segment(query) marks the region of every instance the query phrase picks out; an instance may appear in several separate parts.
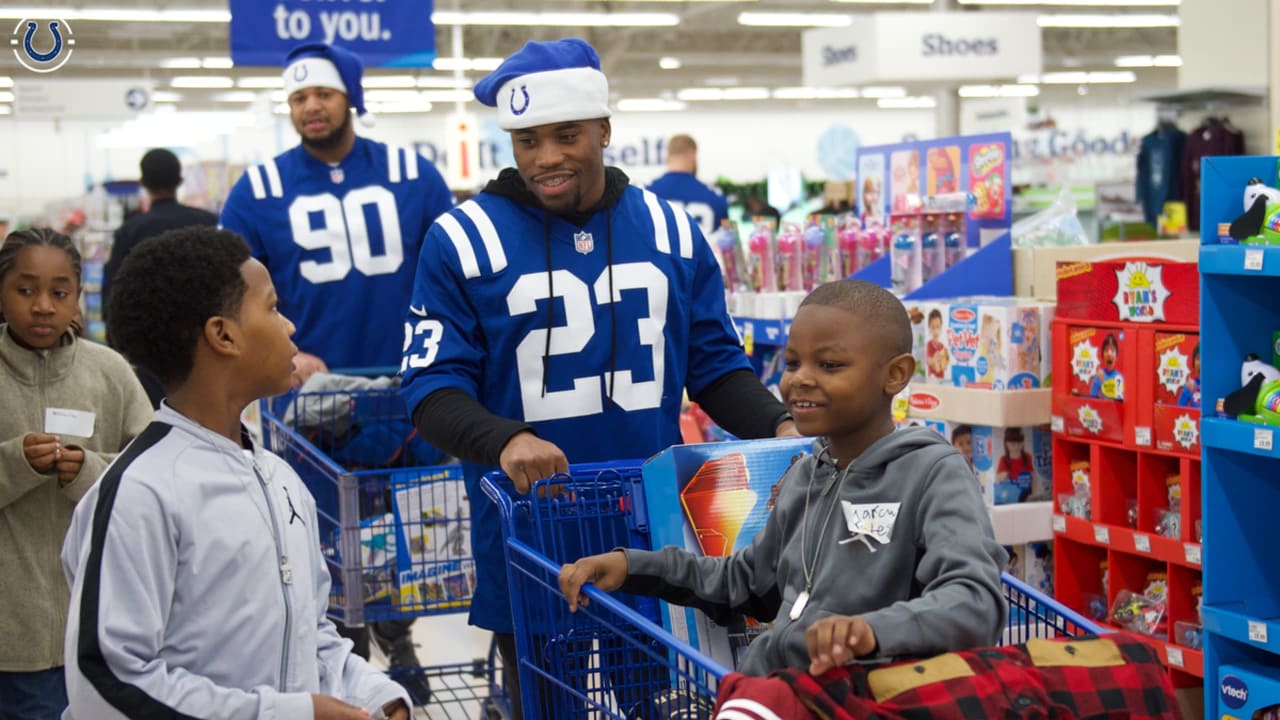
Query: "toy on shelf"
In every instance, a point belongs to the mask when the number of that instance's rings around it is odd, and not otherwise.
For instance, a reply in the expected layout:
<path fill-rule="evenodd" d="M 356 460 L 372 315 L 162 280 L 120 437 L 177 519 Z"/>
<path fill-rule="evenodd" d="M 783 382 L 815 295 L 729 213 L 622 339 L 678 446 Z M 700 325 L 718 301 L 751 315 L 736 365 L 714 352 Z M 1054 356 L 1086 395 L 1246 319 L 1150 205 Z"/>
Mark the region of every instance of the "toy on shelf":
<path fill-rule="evenodd" d="M 1280 245 L 1280 190 L 1266 186 L 1259 178 L 1252 178 L 1244 190 L 1244 213 L 1231 222 L 1229 232 L 1230 237 L 1244 244 L 1259 245 Z"/>
<path fill-rule="evenodd" d="M 1155 635 L 1165 612 L 1165 603 L 1163 599 L 1157 599 L 1127 590 L 1120 590 L 1112 607 L 1111 618 L 1116 625 L 1132 631 L 1150 635 Z"/>
<path fill-rule="evenodd" d="M 1221 403 L 1221 412 L 1247 422 L 1280 426 L 1280 369 L 1264 362 L 1256 354 L 1248 354 L 1241 368 L 1241 388 L 1229 394 Z"/>
<path fill-rule="evenodd" d="M 1174 624 L 1175 630 L 1175 641 L 1179 644 L 1192 649 L 1197 650 L 1201 649 L 1203 638 L 1203 630 L 1202 625 L 1185 621 L 1179 621 Z"/>

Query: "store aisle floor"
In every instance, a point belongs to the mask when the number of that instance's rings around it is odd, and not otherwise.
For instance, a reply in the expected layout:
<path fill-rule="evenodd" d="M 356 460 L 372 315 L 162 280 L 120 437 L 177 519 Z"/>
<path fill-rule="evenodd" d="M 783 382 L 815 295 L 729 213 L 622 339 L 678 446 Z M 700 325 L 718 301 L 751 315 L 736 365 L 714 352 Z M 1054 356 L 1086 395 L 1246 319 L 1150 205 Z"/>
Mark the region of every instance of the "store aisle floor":
<path fill-rule="evenodd" d="M 467 663 L 477 660 L 488 661 L 491 633 L 468 625 L 465 613 L 418 618 L 413 625 L 413 636 L 419 659 L 425 667 Z M 414 717 L 418 720 L 468 720 L 481 718 L 479 703 L 469 699 L 478 693 L 472 686 L 476 684 L 484 685 L 483 679 L 450 675 L 445 677 L 432 677 L 433 701 L 427 710 L 419 709 Z M 379 667 L 386 668 L 386 659 L 374 648 L 373 663 Z"/>

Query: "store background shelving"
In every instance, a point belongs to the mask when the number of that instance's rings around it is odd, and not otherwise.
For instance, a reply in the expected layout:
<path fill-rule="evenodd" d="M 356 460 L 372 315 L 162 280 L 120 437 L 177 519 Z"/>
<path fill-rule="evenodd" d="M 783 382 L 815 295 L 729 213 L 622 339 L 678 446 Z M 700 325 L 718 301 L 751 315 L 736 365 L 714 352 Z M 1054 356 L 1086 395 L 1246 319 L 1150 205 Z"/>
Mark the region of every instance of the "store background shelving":
<path fill-rule="evenodd" d="M 1204 595 L 1206 718 L 1233 714 L 1280 702 L 1280 559 L 1275 552 L 1274 512 L 1280 505 L 1280 460 L 1275 435 L 1280 429 L 1212 415 L 1215 401 L 1240 387 L 1240 365 L 1249 352 L 1271 361 L 1275 331 L 1280 330 L 1280 248 L 1218 244 L 1217 223 L 1232 221 L 1242 210 L 1242 190 L 1252 177 L 1276 185 L 1278 165 L 1276 157 L 1207 158 L 1202 168 L 1202 273 L 1201 300 L 1204 350 L 1202 364 L 1206 418 L 1202 424 L 1204 503 L 1205 567 Z M 1248 681 L 1250 700 L 1245 708 L 1224 708 L 1220 687 L 1227 676 Z"/>
<path fill-rule="evenodd" d="M 1089 519 L 1067 515 L 1057 505 L 1052 520 L 1055 542 L 1055 597 L 1090 617 L 1096 617 L 1100 599 L 1110 611 L 1120 591 L 1143 592 L 1150 573 L 1165 573 L 1167 592 L 1163 634 L 1150 637 L 1177 688 L 1198 687 L 1204 674 L 1203 652 L 1175 631 L 1176 622 L 1198 623 L 1195 588 L 1202 583 L 1202 550 L 1194 529 L 1201 515 L 1201 467 L 1198 444 L 1169 450 L 1156 447 L 1153 417 L 1155 413 L 1156 338 L 1159 333 L 1198 333 L 1198 326 L 1099 320 L 1092 317 L 1073 317 L 1060 306 L 1053 326 L 1053 498 L 1073 494 L 1073 470 L 1088 462 Z M 1118 367 L 1125 379 L 1123 401 L 1077 396 L 1071 391 L 1073 335 L 1090 329 L 1119 338 Z M 1178 476 L 1181 493 L 1178 537 L 1164 537 L 1157 530 L 1159 508 L 1168 508 L 1168 478 Z M 1108 267 L 1093 272 L 1115 272 Z"/>

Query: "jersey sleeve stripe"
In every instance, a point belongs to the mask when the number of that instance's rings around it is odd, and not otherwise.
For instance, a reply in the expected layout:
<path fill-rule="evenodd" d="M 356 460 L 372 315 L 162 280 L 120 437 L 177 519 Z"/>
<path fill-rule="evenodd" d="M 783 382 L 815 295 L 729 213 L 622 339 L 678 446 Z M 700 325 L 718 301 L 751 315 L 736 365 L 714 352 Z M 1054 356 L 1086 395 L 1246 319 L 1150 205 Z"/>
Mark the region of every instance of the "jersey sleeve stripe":
<path fill-rule="evenodd" d="M 655 239 L 658 250 L 666 254 L 671 253 L 667 224 L 664 212 L 656 195 L 647 190 L 643 190 L 644 201 L 650 213 L 654 225 Z"/>
<path fill-rule="evenodd" d="M 281 178 L 276 164 L 274 158 L 263 164 L 266 174 L 272 198 L 273 197 L 279 198 L 283 197 L 283 192 Z"/>
<path fill-rule="evenodd" d="M 388 168 L 389 182 L 394 183 L 399 183 L 401 179 L 401 158 L 399 148 L 393 145 L 386 145 Z"/>
<path fill-rule="evenodd" d="M 417 180 L 419 176 L 418 159 L 417 154 L 412 148 L 404 147 L 400 149 L 404 153 L 405 163 L 405 173 L 406 179 L 410 181 Z"/>
<path fill-rule="evenodd" d="M 445 231 L 457 252 L 462 270 L 465 278 L 470 279 L 481 276 L 476 256 L 467 233 L 452 213 L 446 213 L 436 221 Z"/>
<path fill-rule="evenodd" d="M 246 174 L 249 179 L 254 198 L 260 200 L 266 198 L 266 192 L 261 174 L 257 165 L 247 167 Z"/>
<path fill-rule="evenodd" d="M 692 235 L 690 227 L 690 218 L 688 214 L 682 210 L 675 210 L 673 207 L 676 223 L 676 227 L 679 239 L 679 250 L 681 258 L 691 259 L 693 255 Z"/>
<path fill-rule="evenodd" d="M 503 247 L 495 226 L 489 216 L 480 205 L 472 199 L 462 204 L 459 208 L 475 225 L 483 242 L 488 257 L 492 272 L 496 273 L 502 271 L 507 265 L 507 261 Z"/>

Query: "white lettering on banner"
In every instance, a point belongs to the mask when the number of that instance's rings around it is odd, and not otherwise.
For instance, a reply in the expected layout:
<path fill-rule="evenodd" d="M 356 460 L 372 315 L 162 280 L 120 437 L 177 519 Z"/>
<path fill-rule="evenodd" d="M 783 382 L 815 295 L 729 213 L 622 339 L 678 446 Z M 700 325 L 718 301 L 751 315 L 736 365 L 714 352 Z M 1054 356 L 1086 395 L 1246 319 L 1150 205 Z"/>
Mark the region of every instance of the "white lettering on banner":
<path fill-rule="evenodd" d="M 381 13 L 376 11 L 334 10 L 318 10 L 318 16 L 325 43 L 332 44 L 339 38 L 346 41 L 389 41 L 392 37 L 391 30 L 383 28 Z M 282 4 L 277 4 L 272 14 L 278 39 L 301 40 L 309 37 L 313 27 L 313 18 L 308 11 L 300 9 L 289 10 Z M 384 0 L 357 0 L 358 4 L 382 3 Z M 321 0 L 332 4 L 334 0 Z M 342 0 L 345 5 L 350 0 Z"/>

